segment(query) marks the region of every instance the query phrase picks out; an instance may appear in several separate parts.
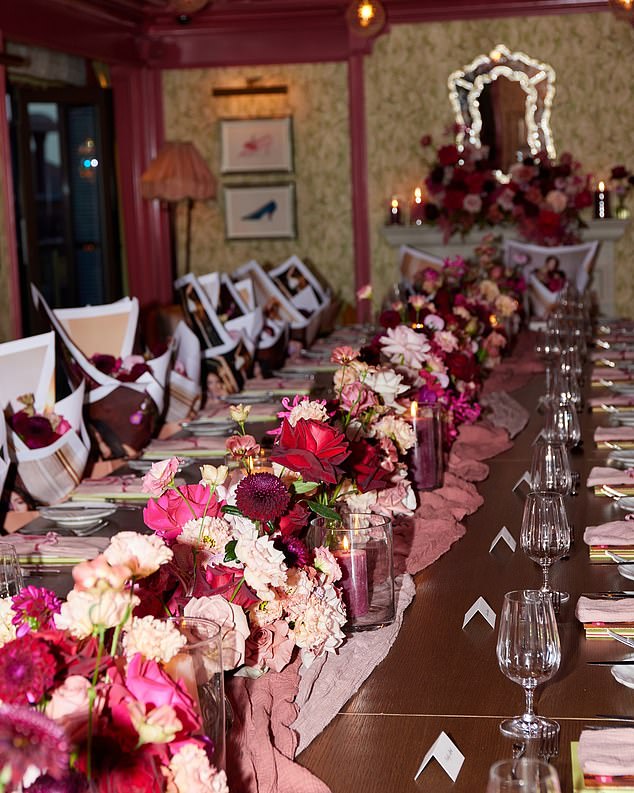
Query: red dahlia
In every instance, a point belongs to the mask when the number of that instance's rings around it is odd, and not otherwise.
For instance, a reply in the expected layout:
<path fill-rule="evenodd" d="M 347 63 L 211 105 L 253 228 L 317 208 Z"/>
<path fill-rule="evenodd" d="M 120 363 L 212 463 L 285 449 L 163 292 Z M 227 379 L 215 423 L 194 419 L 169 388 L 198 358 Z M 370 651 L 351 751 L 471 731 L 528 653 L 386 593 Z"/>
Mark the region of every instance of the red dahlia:
<path fill-rule="evenodd" d="M 53 684 L 56 668 L 56 662 L 46 643 L 28 634 L 4 645 L 0 650 L 0 700 L 6 703 L 25 704 L 37 704 Z"/>
<path fill-rule="evenodd" d="M 253 520 L 264 521 L 274 520 L 282 516 L 287 510 L 290 498 L 289 491 L 281 480 L 273 474 L 264 472 L 247 475 L 239 484 L 236 491 L 236 504 L 244 516 Z"/>

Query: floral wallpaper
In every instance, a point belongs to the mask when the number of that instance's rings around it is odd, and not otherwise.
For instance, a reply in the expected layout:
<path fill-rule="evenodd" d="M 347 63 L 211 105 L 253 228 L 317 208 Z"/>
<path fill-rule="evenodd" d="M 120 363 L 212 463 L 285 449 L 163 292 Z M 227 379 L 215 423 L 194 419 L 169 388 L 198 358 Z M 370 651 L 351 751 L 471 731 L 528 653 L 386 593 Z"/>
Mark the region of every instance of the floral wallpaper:
<path fill-rule="evenodd" d="M 421 182 L 427 170 L 419 139 L 429 132 L 437 144 L 444 140 L 443 131 L 453 120 L 447 94 L 447 75 L 501 43 L 513 50 L 518 49 L 552 65 L 556 72 L 556 89 L 551 122 L 557 152 L 571 151 L 596 178 L 606 177 L 612 165 L 624 163 L 633 168 L 634 162 L 630 141 L 634 118 L 629 72 L 620 65 L 629 63 L 634 53 L 634 29 L 609 13 L 493 19 L 395 26 L 377 41 L 365 67 L 373 278 L 376 294 L 383 295 L 394 280 L 396 255 L 379 233 L 386 217 L 388 200 L 394 193 L 409 202 L 417 185 Z M 634 317 L 634 223 L 617 246 L 616 292 L 618 312 Z M 630 207 L 634 212 L 634 200 L 630 199 Z"/>
<path fill-rule="evenodd" d="M 353 263 L 347 87 L 347 66 L 341 63 L 167 71 L 163 75 L 166 139 L 180 139 L 193 141 L 218 179 L 218 196 L 216 201 L 195 202 L 192 219 L 191 270 L 197 274 L 217 270 L 231 271 L 253 257 L 261 263 L 278 264 L 293 254 L 310 261 L 348 301 L 353 299 Z M 220 174 L 220 118 L 291 115 L 293 120 L 294 174 Z M 225 241 L 223 185 L 289 182 L 296 184 L 297 239 Z M 259 77 L 262 84 L 288 84 L 288 95 L 265 95 L 241 97 L 212 97 L 213 86 L 245 86 L 245 79 Z M 183 272 L 185 211 L 183 206 L 179 210 L 179 265 Z"/>

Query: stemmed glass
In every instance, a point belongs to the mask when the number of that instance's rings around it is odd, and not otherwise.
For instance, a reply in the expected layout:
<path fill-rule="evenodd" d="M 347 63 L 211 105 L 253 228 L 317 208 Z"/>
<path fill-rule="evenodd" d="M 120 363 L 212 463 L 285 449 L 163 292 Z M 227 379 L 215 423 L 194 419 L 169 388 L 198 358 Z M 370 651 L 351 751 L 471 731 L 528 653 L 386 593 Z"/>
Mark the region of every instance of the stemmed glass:
<path fill-rule="evenodd" d="M 559 668 L 561 657 L 560 641 L 551 597 L 545 597 L 540 590 L 520 590 L 506 593 L 500 619 L 497 643 L 497 655 L 499 667 L 505 676 L 523 687 L 526 701 L 525 714 L 500 723 L 500 731 L 506 736 L 525 740 L 539 737 L 544 729 L 557 729 L 556 723 L 534 714 L 534 693 L 536 686 L 552 678 Z"/>
<path fill-rule="evenodd" d="M 523 758 L 512 760 L 505 760 L 495 763 L 490 770 L 486 793 L 560 793 L 561 790 L 556 770 L 546 762 L 532 758 Z"/>
<path fill-rule="evenodd" d="M 579 444 L 581 440 L 581 430 L 578 416 L 574 406 L 569 402 L 556 399 L 547 400 L 544 433 L 546 438 L 553 439 L 557 439 L 564 442 L 569 448 L 573 448 Z"/>
<path fill-rule="evenodd" d="M 23 579 L 18 557 L 14 546 L 10 544 L 4 545 L 0 551 L 0 597 L 5 598 L 18 594 L 23 587 Z"/>
<path fill-rule="evenodd" d="M 540 593 L 547 596 L 550 601 L 553 593 L 549 583 L 549 574 L 552 563 L 560 559 L 569 552 L 571 540 L 571 532 L 562 495 L 554 490 L 528 492 L 525 503 L 520 534 L 520 546 L 529 558 L 542 567 L 543 581 Z M 567 593 L 558 593 L 559 601 L 567 599 Z"/>
<path fill-rule="evenodd" d="M 573 488 L 572 473 L 567 449 L 564 443 L 558 440 L 552 440 L 547 437 L 541 437 L 537 440 L 533 448 L 530 471 L 530 477 L 531 489 L 535 491 L 546 490 L 555 491 L 564 495 L 570 495 Z"/>

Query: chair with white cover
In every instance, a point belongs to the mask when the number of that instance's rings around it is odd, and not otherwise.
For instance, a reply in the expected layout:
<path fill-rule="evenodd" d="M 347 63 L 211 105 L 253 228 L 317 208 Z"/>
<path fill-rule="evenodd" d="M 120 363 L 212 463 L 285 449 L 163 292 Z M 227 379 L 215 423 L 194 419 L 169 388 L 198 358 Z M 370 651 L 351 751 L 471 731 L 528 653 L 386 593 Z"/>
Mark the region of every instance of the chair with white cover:
<path fill-rule="evenodd" d="M 403 244 L 399 249 L 398 258 L 399 262 L 400 286 L 408 295 L 414 291 L 414 283 L 418 274 L 422 274 L 427 269 L 432 269 L 440 273 L 444 268 L 444 260 L 437 257 L 424 251 Z"/>
<path fill-rule="evenodd" d="M 16 489 L 20 489 L 28 500 L 42 504 L 51 504 L 68 496 L 80 482 L 87 463 L 91 444 L 83 421 L 84 382 L 79 383 L 76 389 L 63 399 L 56 400 L 55 369 L 55 334 L 51 332 L 36 336 L 0 344 L 0 403 L 1 415 L 0 444 L 3 448 L 0 465 L 0 491 L 9 460 L 17 464 Z M 38 419 L 46 418 L 55 421 L 55 431 L 50 433 L 51 439 L 21 437 L 19 426 L 13 426 L 19 413 L 24 414 L 27 396 Z"/>
<path fill-rule="evenodd" d="M 168 387 L 169 393 L 165 422 L 178 422 L 194 415 L 200 406 L 202 394 L 201 383 L 201 351 L 199 339 L 193 331 L 182 319 L 176 327 L 172 339 L 172 344 L 174 363 L 169 375 Z"/>
<path fill-rule="evenodd" d="M 55 332 L 59 352 L 65 365 L 70 382 L 75 385 L 86 380 L 86 418 L 104 459 L 135 456 L 147 445 L 157 429 L 165 404 L 165 392 L 172 352 L 169 348 L 161 356 L 144 361 L 147 369 L 133 379 L 128 380 L 105 373 L 95 363 L 95 356 L 111 356 L 115 359 L 124 359 L 132 353 L 138 315 L 138 301 L 134 298 L 125 298 L 112 304 L 55 310 L 50 307 L 38 289 L 31 284 L 32 297 L 36 307 Z"/>
<path fill-rule="evenodd" d="M 535 274 L 551 256 L 557 259 L 557 268 L 565 275 L 566 280 L 573 284 L 581 295 L 586 290 L 590 281 L 593 267 L 597 254 L 599 242 L 595 241 L 573 245 L 548 247 L 533 245 L 516 240 L 507 240 L 504 244 L 504 257 L 506 266 L 521 271 L 527 284 L 528 309 L 533 317 L 544 320 L 558 300 L 558 292 L 550 289 Z"/>

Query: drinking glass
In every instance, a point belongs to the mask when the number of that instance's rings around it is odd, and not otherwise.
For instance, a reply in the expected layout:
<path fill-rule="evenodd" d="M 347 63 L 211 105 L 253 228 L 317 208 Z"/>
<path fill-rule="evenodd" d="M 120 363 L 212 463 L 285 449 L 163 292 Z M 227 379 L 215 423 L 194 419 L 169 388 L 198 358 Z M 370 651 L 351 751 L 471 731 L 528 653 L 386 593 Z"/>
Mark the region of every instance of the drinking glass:
<path fill-rule="evenodd" d="M 564 495 L 570 495 L 572 491 L 572 473 L 567 448 L 562 441 L 541 437 L 534 443 L 529 474 L 531 489 L 535 491 L 548 490 L 555 491 Z"/>
<path fill-rule="evenodd" d="M 3 544 L 0 553 L 0 598 L 9 597 L 18 594 L 23 587 L 23 581 L 22 572 L 17 554 L 15 548 L 12 544 Z"/>
<path fill-rule="evenodd" d="M 557 724 L 534 714 L 534 693 L 536 686 L 552 678 L 559 668 L 561 657 L 559 637 L 551 598 L 536 590 L 520 590 L 506 593 L 500 619 L 497 646 L 497 657 L 499 666 L 504 675 L 524 688 L 526 702 L 524 715 L 501 722 L 500 730 L 506 736 L 525 740 L 538 737 L 545 728 L 556 728 Z"/>
<path fill-rule="evenodd" d="M 486 793 L 560 793 L 561 789 L 557 772 L 551 765 L 541 760 L 530 758 L 498 761 L 491 768 Z"/>
<path fill-rule="evenodd" d="M 567 401 L 562 401 L 557 398 L 550 400 L 546 400 L 544 434 L 546 438 L 562 440 L 569 448 L 577 447 L 581 440 L 581 431 L 579 419 L 574 405 Z"/>
<path fill-rule="evenodd" d="M 522 549 L 530 559 L 540 565 L 542 569 L 543 581 L 540 593 L 551 598 L 553 593 L 549 583 L 549 575 L 551 564 L 567 554 L 570 548 L 571 532 L 562 495 L 554 491 L 532 491 L 527 494 L 523 514 L 520 536 L 520 544 Z M 559 600 L 567 599 L 566 593 L 559 593 Z"/>

